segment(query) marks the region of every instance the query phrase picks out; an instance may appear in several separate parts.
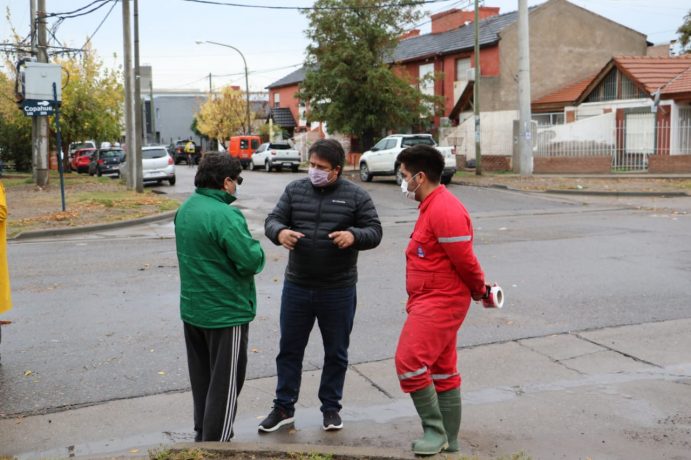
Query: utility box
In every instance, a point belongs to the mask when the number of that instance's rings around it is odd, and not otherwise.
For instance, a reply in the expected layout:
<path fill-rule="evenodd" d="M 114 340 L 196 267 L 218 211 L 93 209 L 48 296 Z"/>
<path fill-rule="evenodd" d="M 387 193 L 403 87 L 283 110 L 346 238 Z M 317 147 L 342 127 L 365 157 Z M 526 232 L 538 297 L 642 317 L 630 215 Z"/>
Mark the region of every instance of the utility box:
<path fill-rule="evenodd" d="M 25 100 L 43 100 L 54 101 L 53 86 L 54 82 L 56 85 L 57 101 L 61 101 L 61 86 L 62 82 L 61 75 L 61 66 L 57 64 L 33 62 L 26 62 L 22 74 L 22 94 Z"/>

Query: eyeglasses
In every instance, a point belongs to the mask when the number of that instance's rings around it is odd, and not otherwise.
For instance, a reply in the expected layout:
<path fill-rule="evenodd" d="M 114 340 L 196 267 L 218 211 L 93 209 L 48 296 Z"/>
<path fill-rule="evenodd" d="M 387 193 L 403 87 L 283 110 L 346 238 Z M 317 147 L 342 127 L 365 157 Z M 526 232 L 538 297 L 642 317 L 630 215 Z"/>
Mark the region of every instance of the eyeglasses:
<path fill-rule="evenodd" d="M 237 183 L 237 185 L 242 185 L 243 181 L 243 177 L 239 176 L 238 177 L 234 179 L 230 179 Z"/>

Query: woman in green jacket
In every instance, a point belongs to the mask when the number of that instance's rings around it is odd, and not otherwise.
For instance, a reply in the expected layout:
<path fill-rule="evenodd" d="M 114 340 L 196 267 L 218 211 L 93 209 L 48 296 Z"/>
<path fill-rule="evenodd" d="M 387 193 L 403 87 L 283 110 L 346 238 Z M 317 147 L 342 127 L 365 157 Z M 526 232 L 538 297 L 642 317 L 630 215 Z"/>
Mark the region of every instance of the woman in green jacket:
<path fill-rule="evenodd" d="M 176 244 L 181 284 L 180 310 L 184 328 L 189 371 L 194 407 L 195 441 L 230 441 L 237 407 L 237 398 L 244 382 L 247 360 L 248 325 L 256 316 L 256 294 L 254 276 L 262 270 L 265 262 L 264 253 L 258 241 L 252 238 L 245 219 L 240 210 L 228 205 L 235 200 L 242 181 L 240 161 L 225 154 L 212 154 L 202 159 L 195 177 L 195 192 L 179 209 L 175 218 Z"/>

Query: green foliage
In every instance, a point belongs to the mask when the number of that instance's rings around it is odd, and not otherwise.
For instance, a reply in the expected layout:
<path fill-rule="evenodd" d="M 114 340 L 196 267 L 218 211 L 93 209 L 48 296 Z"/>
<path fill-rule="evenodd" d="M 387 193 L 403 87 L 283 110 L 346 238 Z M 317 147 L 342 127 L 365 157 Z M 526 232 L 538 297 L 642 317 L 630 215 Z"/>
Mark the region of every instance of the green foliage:
<path fill-rule="evenodd" d="M 378 0 L 317 0 L 314 4 L 315 8 L 306 12 L 310 24 L 306 33 L 311 42 L 307 49 L 306 65 L 307 71 L 298 96 L 301 100 L 310 101 L 309 121 L 321 120 L 327 122 L 330 130 L 354 135 L 362 139 L 363 150 L 371 146 L 375 137 L 387 129 L 407 128 L 420 123 L 420 115 L 429 111 L 425 104 L 435 103 L 434 98 L 423 95 L 415 86 L 418 82 L 400 69 L 393 68 L 389 62 L 404 27 L 417 21 L 421 16 L 411 0 L 385 1 L 396 6 L 377 8 L 363 8 L 363 6 L 375 6 L 385 2 Z"/>
<path fill-rule="evenodd" d="M 62 103 L 60 117 L 63 146 L 65 153 L 71 142 L 92 139 L 98 141 L 116 141 L 121 137 L 122 128 L 124 92 L 120 70 L 105 69 L 102 62 L 88 46 L 80 56 L 57 60 L 63 69 Z"/>
<path fill-rule="evenodd" d="M 14 76 L 10 77 L 4 73 L 0 71 L 0 158 L 5 163 L 12 161 L 17 171 L 31 171 L 31 119 L 25 116 L 19 109 L 15 101 L 14 94 Z"/>
<path fill-rule="evenodd" d="M 685 16 L 684 19 L 684 23 L 676 30 L 679 35 L 679 42 L 682 48 L 682 53 L 691 53 L 691 9 Z"/>

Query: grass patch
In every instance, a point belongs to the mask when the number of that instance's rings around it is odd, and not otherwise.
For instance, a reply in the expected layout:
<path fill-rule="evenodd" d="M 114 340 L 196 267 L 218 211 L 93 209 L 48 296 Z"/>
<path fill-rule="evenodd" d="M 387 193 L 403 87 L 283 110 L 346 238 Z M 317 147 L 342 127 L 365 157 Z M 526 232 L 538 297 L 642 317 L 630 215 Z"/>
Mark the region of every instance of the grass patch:
<path fill-rule="evenodd" d="M 148 451 L 148 458 L 151 460 L 200 460 L 217 458 L 216 454 L 200 449 L 187 449 L 176 451 L 169 449 L 158 449 Z"/>

